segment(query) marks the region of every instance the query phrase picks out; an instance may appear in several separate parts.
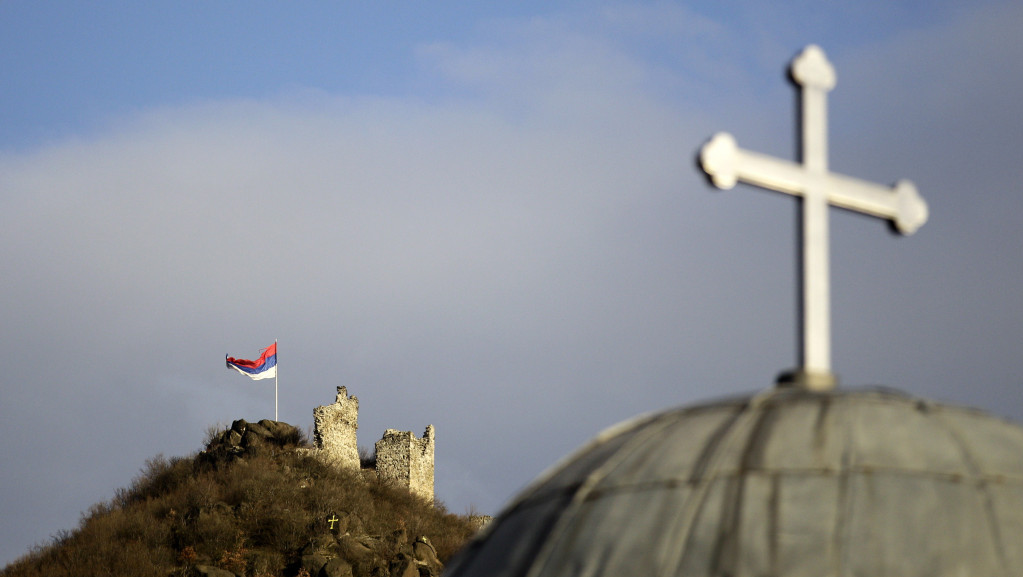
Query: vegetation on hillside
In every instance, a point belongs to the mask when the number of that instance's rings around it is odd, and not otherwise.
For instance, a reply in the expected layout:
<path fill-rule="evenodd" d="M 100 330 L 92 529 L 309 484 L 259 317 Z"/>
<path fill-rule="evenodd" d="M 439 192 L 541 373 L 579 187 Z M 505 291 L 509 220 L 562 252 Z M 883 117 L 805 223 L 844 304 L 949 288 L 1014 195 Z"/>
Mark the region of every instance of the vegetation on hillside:
<path fill-rule="evenodd" d="M 111 501 L 94 505 L 84 514 L 77 529 L 61 532 L 0 572 L 1 577 L 84 577 L 104 575 L 158 577 L 199 575 L 278 576 L 354 575 L 432 575 L 474 532 L 467 516 L 449 514 L 440 503 L 430 504 L 399 487 L 377 480 L 372 470 L 340 471 L 310 456 L 307 439 L 298 429 L 282 423 L 237 421 L 229 430 L 212 432 L 205 450 L 186 458 L 151 458 L 128 488 L 118 490 Z"/>

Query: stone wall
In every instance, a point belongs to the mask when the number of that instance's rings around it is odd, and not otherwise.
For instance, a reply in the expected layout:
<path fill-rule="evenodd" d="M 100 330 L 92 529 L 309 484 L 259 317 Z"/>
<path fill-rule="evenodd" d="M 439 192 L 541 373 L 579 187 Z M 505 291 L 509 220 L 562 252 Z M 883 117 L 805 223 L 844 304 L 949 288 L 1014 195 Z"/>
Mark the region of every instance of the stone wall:
<path fill-rule="evenodd" d="M 408 487 L 411 492 L 431 502 L 434 498 L 434 474 L 435 430 L 431 424 L 426 429 L 422 439 L 416 438 L 412 432 L 388 429 L 376 444 L 376 471 L 379 478 L 392 480 Z M 357 438 L 359 401 L 357 397 L 348 395 L 346 387 L 338 387 L 335 404 L 316 407 L 314 411 L 314 445 L 313 454 L 327 463 L 340 468 L 359 470 L 360 466 Z"/>
<path fill-rule="evenodd" d="M 410 449 L 410 474 L 409 487 L 412 492 L 419 495 L 430 503 L 434 502 L 434 486 L 435 472 L 434 468 L 435 456 L 435 430 L 432 424 L 426 428 L 422 439 L 416 439 L 413 434 Z"/>
<path fill-rule="evenodd" d="M 427 500 L 432 502 L 434 497 L 434 474 L 435 430 L 431 424 L 426 429 L 422 438 L 416 438 L 412 432 L 389 429 L 385 432 L 381 440 L 376 443 L 376 470 L 379 478 L 392 480 L 409 487 L 411 492 Z"/>
<path fill-rule="evenodd" d="M 488 515 L 470 514 L 468 520 L 473 529 L 478 532 L 489 525 L 492 521 L 493 517 Z"/>
<path fill-rule="evenodd" d="M 358 417 L 359 402 L 356 396 L 348 396 L 346 387 L 337 387 L 337 396 L 334 404 L 316 407 L 313 412 L 314 416 L 314 444 L 317 456 L 326 462 L 340 468 L 359 470 L 360 464 L 357 441 Z"/>

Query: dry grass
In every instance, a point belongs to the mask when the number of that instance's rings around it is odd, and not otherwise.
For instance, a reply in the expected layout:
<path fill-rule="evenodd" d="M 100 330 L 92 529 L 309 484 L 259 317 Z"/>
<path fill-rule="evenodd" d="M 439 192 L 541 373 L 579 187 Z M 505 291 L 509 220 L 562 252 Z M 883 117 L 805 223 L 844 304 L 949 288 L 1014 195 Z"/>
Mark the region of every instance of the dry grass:
<path fill-rule="evenodd" d="M 428 536 L 444 562 L 473 534 L 467 516 L 450 515 L 440 503 L 433 507 L 403 489 L 377 481 L 374 476 L 352 471 L 338 471 L 295 449 L 309 446 L 303 435 L 248 448 L 241 456 L 216 450 L 218 434 L 209 432 L 207 450 L 185 458 L 164 459 L 161 455 L 149 460 L 128 488 L 117 490 L 112 501 L 91 506 L 74 531 L 63 531 L 1 571 L 0 577 L 118 576 L 163 577 L 188 574 L 196 565 L 213 565 L 244 575 L 291 577 L 298 574 L 303 548 L 330 531 L 327 519 L 336 514 L 347 532 L 381 543 L 379 554 L 395 553 L 418 536 Z"/>

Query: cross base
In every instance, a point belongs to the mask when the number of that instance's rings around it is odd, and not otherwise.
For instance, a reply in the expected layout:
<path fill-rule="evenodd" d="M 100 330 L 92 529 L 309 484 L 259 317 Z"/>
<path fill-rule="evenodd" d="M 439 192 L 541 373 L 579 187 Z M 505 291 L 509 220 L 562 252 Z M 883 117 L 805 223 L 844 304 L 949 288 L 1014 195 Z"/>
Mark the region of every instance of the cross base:
<path fill-rule="evenodd" d="M 777 387 L 794 387 L 812 391 L 822 392 L 834 389 L 838 384 L 838 377 L 829 371 L 815 371 L 802 368 L 787 371 L 778 376 L 776 380 Z"/>

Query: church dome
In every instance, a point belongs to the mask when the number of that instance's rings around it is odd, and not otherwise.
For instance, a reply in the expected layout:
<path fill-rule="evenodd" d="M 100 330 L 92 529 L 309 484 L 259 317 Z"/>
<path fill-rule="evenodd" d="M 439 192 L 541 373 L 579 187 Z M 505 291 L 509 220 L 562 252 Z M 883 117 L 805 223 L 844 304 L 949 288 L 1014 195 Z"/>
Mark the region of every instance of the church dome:
<path fill-rule="evenodd" d="M 643 416 L 607 430 L 533 483 L 448 566 L 447 576 L 524 576 L 845 577 L 1006 577 L 1018 575 L 1023 563 L 1023 428 L 983 412 L 925 401 L 885 389 L 853 389 L 813 392 L 795 388 L 779 388 L 751 396 Z"/>

